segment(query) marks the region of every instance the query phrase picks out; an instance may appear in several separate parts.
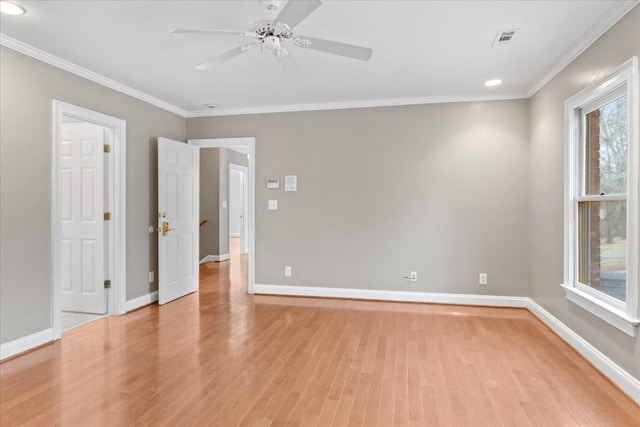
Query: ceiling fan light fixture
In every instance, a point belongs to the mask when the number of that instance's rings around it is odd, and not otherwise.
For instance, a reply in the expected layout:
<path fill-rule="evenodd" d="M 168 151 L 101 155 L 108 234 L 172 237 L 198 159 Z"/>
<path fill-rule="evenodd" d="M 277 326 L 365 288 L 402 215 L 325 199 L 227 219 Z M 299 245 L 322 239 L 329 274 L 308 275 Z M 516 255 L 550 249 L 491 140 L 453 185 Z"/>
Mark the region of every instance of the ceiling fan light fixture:
<path fill-rule="evenodd" d="M 296 37 L 291 40 L 291 41 L 295 46 L 303 48 L 309 48 L 311 45 L 311 41 L 307 39 L 305 39 L 298 37 Z"/>
<path fill-rule="evenodd" d="M 284 47 L 281 46 L 280 42 L 280 38 L 276 36 L 268 36 L 263 39 L 262 44 L 263 48 L 272 51 L 273 55 L 277 58 L 282 58 L 289 54 L 288 50 Z"/>
<path fill-rule="evenodd" d="M 485 86 L 489 87 L 493 87 L 498 86 L 502 84 L 502 80 L 498 79 L 491 79 L 493 80 L 488 80 L 485 82 Z"/>
<path fill-rule="evenodd" d="M 26 13 L 26 9 L 25 9 L 21 6 L 15 3 L 7 1 L 0 1 L 0 12 L 10 15 L 21 15 Z"/>
<path fill-rule="evenodd" d="M 293 35 L 291 28 L 287 25 L 282 23 L 276 23 L 274 27 L 273 28 L 273 33 L 282 39 L 290 39 Z"/>
<path fill-rule="evenodd" d="M 279 59 L 283 58 L 289 54 L 288 50 L 285 48 L 279 48 L 281 49 L 274 50 L 274 56 Z"/>

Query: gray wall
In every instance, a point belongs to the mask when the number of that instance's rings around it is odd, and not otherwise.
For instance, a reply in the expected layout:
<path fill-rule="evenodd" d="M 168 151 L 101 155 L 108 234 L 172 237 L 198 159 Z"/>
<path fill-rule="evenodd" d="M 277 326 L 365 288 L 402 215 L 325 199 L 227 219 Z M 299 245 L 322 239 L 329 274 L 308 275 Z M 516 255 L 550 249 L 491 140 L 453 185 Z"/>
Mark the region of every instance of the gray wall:
<path fill-rule="evenodd" d="M 200 221 L 207 220 L 207 224 L 200 227 L 200 260 L 209 255 L 220 255 L 219 249 L 220 237 L 219 231 L 220 201 L 220 148 L 200 148 Z"/>
<path fill-rule="evenodd" d="M 631 374 L 640 380 L 640 340 L 629 336 L 565 299 L 564 293 L 559 286 L 563 279 L 563 192 L 564 168 L 563 157 L 564 101 L 588 85 L 633 56 L 640 56 L 640 7 L 636 7 L 538 92 L 530 101 L 530 189 L 529 193 L 530 241 L 530 259 L 529 294 L 539 304 Z"/>
<path fill-rule="evenodd" d="M 527 240 L 528 100 L 466 103 L 187 119 L 188 138 L 256 136 L 256 283 L 417 291 L 506 295 L 526 295 L 528 271 Z M 298 192 L 284 192 L 284 175 L 298 175 Z M 281 189 L 266 190 L 266 178 L 281 178 Z M 413 284 L 402 278 L 411 270 L 418 271 L 419 281 Z M 489 273 L 489 286 L 478 287 L 479 272 Z M 279 211 L 267 211 L 267 199 L 279 199 Z M 283 277 L 283 265 L 293 266 L 293 277 Z"/>
<path fill-rule="evenodd" d="M 148 227 L 156 224 L 156 179 L 157 173 L 156 137 L 161 136 L 181 140 L 185 138 L 185 119 L 57 68 L 23 55 L 5 47 L 0 47 L 0 335 L 0 344 L 49 328 L 51 324 L 51 228 L 52 100 L 55 99 L 127 120 L 127 298 L 131 299 L 156 289 L 156 284 L 148 284 L 148 271 L 156 271 L 156 233 L 149 234 Z"/>

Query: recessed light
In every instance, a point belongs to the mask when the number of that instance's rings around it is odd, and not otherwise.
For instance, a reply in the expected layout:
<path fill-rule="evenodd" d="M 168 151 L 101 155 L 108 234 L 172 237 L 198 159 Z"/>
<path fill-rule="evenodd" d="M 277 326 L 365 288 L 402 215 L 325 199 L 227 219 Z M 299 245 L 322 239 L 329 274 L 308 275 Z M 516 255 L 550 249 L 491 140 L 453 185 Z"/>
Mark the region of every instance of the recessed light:
<path fill-rule="evenodd" d="M 21 15 L 26 13 L 26 10 L 22 7 L 14 3 L 7 1 L 0 1 L 0 12 L 10 15 Z"/>
<path fill-rule="evenodd" d="M 213 103 L 210 103 L 206 104 L 206 107 L 210 109 L 214 109 L 217 108 L 217 104 Z"/>
<path fill-rule="evenodd" d="M 501 84 L 503 82 L 499 79 L 493 79 L 485 82 L 485 86 L 490 87 L 497 86 Z"/>

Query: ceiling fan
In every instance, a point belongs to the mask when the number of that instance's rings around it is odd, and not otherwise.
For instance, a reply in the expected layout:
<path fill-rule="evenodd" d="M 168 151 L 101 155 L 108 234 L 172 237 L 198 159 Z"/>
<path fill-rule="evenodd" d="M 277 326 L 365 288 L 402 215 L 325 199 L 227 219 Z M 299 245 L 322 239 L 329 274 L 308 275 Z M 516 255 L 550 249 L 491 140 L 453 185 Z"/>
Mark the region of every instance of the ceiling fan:
<path fill-rule="evenodd" d="M 369 60 L 372 54 L 372 49 L 345 43 L 298 35 L 294 31 L 295 27 L 305 19 L 321 5 L 321 0 L 289 0 L 285 6 L 273 21 L 262 22 L 251 27 L 249 31 L 235 31 L 211 29 L 174 29 L 169 32 L 176 34 L 234 35 L 256 39 L 251 42 L 227 51 L 195 67 L 200 70 L 208 70 L 243 53 L 256 48 L 271 51 L 276 58 L 281 59 L 288 58 L 286 62 L 292 61 L 287 45 L 291 45 L 301 48 L 314 50 L 364 61 Z M 279 0 L 265 0 L 268 9 L 273 12 L 276 10 Z"/>

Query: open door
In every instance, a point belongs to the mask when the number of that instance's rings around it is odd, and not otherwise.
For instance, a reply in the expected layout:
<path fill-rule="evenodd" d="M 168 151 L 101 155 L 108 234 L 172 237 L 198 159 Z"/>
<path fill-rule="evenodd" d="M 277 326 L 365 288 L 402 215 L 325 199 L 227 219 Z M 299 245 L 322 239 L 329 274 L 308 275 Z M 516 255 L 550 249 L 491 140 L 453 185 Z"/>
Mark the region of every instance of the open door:
<path fill-rule="evenodd" d="M 163 304 L 198 290 L 199 282 L 198 256 L 199 246 L 199 148 L 194 146 L 164 138 L 158 138 L 158 270 L 159 304 Z"/>

